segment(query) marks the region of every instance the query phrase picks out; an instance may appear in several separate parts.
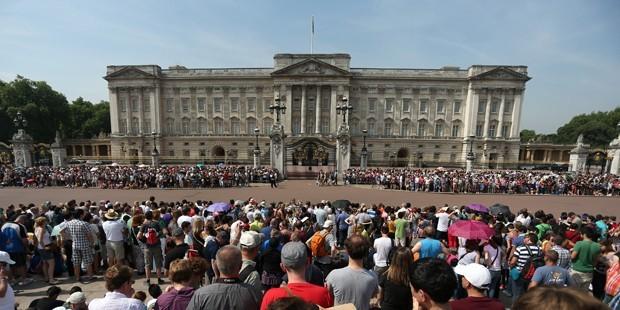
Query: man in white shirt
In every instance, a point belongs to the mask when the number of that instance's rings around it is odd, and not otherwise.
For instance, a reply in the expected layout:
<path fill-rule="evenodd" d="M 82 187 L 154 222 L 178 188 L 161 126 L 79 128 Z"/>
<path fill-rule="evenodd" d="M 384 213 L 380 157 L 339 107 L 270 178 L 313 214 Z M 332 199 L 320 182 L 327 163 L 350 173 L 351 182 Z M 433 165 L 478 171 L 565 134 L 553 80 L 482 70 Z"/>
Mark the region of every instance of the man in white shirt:
<path fill-rule="evenodd" d="M 438 220 L 437 228 L 436 233 L 436 239 L 441 241 L 443 240 L 447 242 L 448 236 L 448 234 L 447 234 L 450 221 L 450 218 L 453 213 L 447 213 L 448 209 L 447 205 L 446 207 L 441 208 L 440 211 L 434 216 L 439 219 Z"/>
<path fill-rule="evenodd" d="M 105 274 L 106 287 L 108 291 L 104 298 L 98 298 L 91 301 L 88 307 L 89 310 L 143 310 L 145 307 L 141 301 L 131 298 L 135 291 L 133 287 L 134 281 L 132 278 L 132 271 L 129 267 L 121 265 L 116 265 L 108 268 Z"/>
<path fill-rule="evenodd" d="M 383 274 L 387 270 L 388 266 L 389 256 L 391 250 L 393 246 L 393 242 L 391 238 L 388 237 L 389 230 L 387 226 L 381 226 L 381 237 L 375 240 L 373 246 L 376 252 L 373 256 L 374 264 L 375 264 L 374 271 L 379 275 Z"/>
<path fill-rule="evenodd" d="M 116 264 L 124 264 L 125 255 L 124 246 L 124 240 L 128 232 L 127 228 L 119 219 L 119 214 L 113 209 L 109 209 L 104 216 L 105 220 L 102 227 L 106 236 L 106 249 L 108 262 L 108 266 L 112 266 Z"/>
<path fill-rule="evenodd" d="M 182 214 L 177 220 L 178 227 L 182 227 L 182 223 L 185 222 L 189 222 L 191 225 L 192 221 L 192 218 L 189 216 L 190 210 L 189 206 L 185 205 L 184 205 L 182 209 Z"/>

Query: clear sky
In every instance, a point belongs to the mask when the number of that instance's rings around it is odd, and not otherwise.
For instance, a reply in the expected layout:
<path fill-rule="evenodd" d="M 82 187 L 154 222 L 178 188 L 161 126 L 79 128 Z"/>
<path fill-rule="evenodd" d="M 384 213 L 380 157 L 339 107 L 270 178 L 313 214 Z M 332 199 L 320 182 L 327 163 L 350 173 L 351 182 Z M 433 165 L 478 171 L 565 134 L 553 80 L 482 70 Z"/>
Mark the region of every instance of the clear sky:
<path fill-rule="evenodd" d="M 166 1 L 162 0 L 88 1 L 58 1 L 0 0 L 0 80 L 12 80 L 18 74 L 34 80 L 45 80 L 72 101 L 79 96 L 91 101 L 108 100 L 106 83 L 104 79 L 106 65 L 139 64 L 158 64 L 164 68 L 178 64 L 190 67 L 270 67 L 274 53 L 309 52 L 310 17 L 315 16 L 315 53 L 345 52 L 352 55 L 352 67 L 438 68 L 447 64 L 466 68 L 473 64 L 528 65 L 532 80 L 528 81 L 521 127 L 547 133 L 553 132 L 574 115 L 599 110 L 610 110 L 620 105 L 617 89 L 620 85 L 620 0 L 480 1 L 411 1 L 317 1 L 270 0 L 240 1 Z"/>

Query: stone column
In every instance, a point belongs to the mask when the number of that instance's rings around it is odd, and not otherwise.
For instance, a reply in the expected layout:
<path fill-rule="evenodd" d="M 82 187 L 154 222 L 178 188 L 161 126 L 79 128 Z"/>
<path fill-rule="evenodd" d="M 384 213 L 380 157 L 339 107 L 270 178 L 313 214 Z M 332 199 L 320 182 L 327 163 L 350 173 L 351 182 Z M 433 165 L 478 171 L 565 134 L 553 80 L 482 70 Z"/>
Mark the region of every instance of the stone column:
<path fill-rule="evenodd" d="M 316 109 L 315 114 L 316 112 L 315 123 L 315 134 L 319 134 L 321 133 L 320 129 L 321 121 L 320 123 L 321 111 L 321 85 L 317 85 L 317 89 L 316 102 Z"/>
<path fill-rule="evenodd" d="M 487 92 L 487 98 L 485 108 L 485 116 L 483 130 L 483 136 L 484 138 L 488 138 L 488 131 L 490 123 L 490 114 L 491 108 L 490 110 L 491 100 L 491 96 L 489 92 Z"/>
<path fill-rule="evenodd" d="M 259 149 L 255 148 L 253 151 L 253 166 L 255 170 L 261 166 L 260 161 L 260 155 L 261 153 Z"/>
<path fill-rule="evenodd" d="M 287 85 L 286 88 L 286 101 L 285 103 L 287 108 L 286 113 L 287 114 L 282 115 L 283 119 L 281 120 L 285 120 L 284 129 L 284 133 L 289 134 L 293 133 L 292 132 L 292 104 L 293 100 L 292 95 L 292 85 Z"/>
<path fill-rule="evenodd" d="M 344 172 L 350 168 L 350 152 L 351 148 L 349 127 L 345 124 L 341 124 L 341 125 L 338 129 L 337 137 L 336 152 L 336 163 L 337 179 L 342 185 L 343 180 Z"/>
<path fill-rule="evenodd" d="M 496 137 L 499 138 L 509 138 L 507 137 L 502 137 L 502 133 L 504 113 L 505 108 L 506 90 L 502 90 L 502 93 L 500 107 L 498 117 L 498 124 L 496 130 Z"/>
<path fill-rule="evenodd" d="M 301 126 L 300 133 L 303 134 L 305 133 L 306 121 L 306 85 L 302 85 L 302 89 L 301 108 Z"/>
<path fill-rule="evenodd" d="M 144 128 L 143 127 L 143 121 L 144 115 L 143 106 L 144 92 L 144 88 L 140 87 L 139 89 L 138 87 L 138 123 L 138 133 L 145 134 L 151 134 L 143 132 Z"/>
<path fill-rule="evenodd" d="M 511 131 L 510 138 L 519 138 L 520 118 L 524 93 L 523 89 L 515 91 L 513 111 L 512 110 Z"/>
<path fill-rule="evenodd" d="M 286 152 L 284 137 L 285 138 L 283 126 L 281 124 L 275 123 L 270 134 L 270 155 L 271 167 L 279 171 L 283 178 L 286 178 L 286 168 L 285 164 Z"/>
<path fill-rule="evenodd" d="M 337 92 L 336 86 L 332 84 L 331 88 L 330 109 L 330 132 L 336 133 L 338 128 L 337 126 L 337 122 L 338 116 L 336 112 Z"/>
<path fill-rule="evenodd" d="M 151 128 L 152 132 L 161 133 L 161 131 L 159 127 L 160 122 L 159 117 L 159 106 L 157 98 L 159 97 L 157 93 L 159 92 L 159 87 L 155 87 L 157 88 L 149 88 L 149 94 L 150 114 Z M 148 134 L 152 134 L 150 133 L 145 133 Z"/>
<path fill-rule="evenodd" d="M 620 175 L 620 133 L 617 138 L 611 141 L 609 145 L 609 152 L 611 153 L 612 159 L 609 168 L 609 173 L 615 174 L 616 175 Z M 620 124 L 619 122 L 619 126 L 620 128 Z"/>
<path fill-rule="evenodd" d="M 111 134 L 115 134 L 119 132 L 119 128 L 118 105 L 118 89 L 114 87 L 110 87 L 109 90 L 110 107 L 111 129 Z"/>

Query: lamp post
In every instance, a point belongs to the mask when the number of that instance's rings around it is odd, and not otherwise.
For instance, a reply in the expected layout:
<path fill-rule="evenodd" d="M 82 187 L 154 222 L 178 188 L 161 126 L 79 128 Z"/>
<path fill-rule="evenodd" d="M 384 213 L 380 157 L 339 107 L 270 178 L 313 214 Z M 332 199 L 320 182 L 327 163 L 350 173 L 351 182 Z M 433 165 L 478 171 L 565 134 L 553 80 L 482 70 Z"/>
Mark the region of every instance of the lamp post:
<path fill-rule="evenodd" d="M 362 131 L 363 135 L 363 146 L 361 152 L 361 159 L 360 168 L 362 169 L 366 169 L 368 165 L 367 159 L 367 155 L 366 138 L 368 132 L 367 129 L 363 129 Z"/>
<path fill-rule="evenodd" d="M 346 116 L 348 112 L 349 114 L 352 109 L 353 111 L 353 107 L 349 104 L 348 99 L 345 95 L 341 99 L 341 104 L 338 104 L 336 108 L 337 112 L 337 114 L 342 114 L 343 119 L 342 120 L 342 124 L 347 124 L 347 120 Z"/>
<path fill-rule="evenodd" d="M 260 153 L 261 153 L 258 140 L 259 132 L 260 132 L 259 128 L 255 128 L 254 131 L 256 139 L 256 142 L 253 154 L 254 156 L 253 161 L 254 159 L 254 168 L 256 169 L 260 167 Z"/>
<path fill-rule="evenodd" d="M 286 113 L 286 106 L 282 104 L 280 99 L 278 95 L 276 97 L 273 104 L 269 107 L 269 109 L 272 114 L 276 113 L 276 124 L 280 124 L 280 115 Z"/>
<path fill-rule="evenodd" d="M 472 135 L 468 137 L 469 141 L 468 142 L 469 146 L 469 150 L 466 156 L 466 172 L 471 172 L 473 168 L 473 162 L 475 158 L 475 156 L 473 152 L 473 143 L 475 138 L 476 137 Z"/>
<path fill-rule="evenodd" d="M 27 125 L 27 121 L 23 116 L 21 112 L 22 111 L 18 111 L 14 119 L 13 120 L 15 126 L 18 130 L 24 130 Z"/>
<path fill-rule="evenodd" d="M 157 168 L 159 164 L 159 153 L 156 147 L 156 138 L 157 134 L 156 132 L 152 132 L 151 134 L 153 138 L 153 149 L 151 153 L 152 165 L 155 168 Z"/>

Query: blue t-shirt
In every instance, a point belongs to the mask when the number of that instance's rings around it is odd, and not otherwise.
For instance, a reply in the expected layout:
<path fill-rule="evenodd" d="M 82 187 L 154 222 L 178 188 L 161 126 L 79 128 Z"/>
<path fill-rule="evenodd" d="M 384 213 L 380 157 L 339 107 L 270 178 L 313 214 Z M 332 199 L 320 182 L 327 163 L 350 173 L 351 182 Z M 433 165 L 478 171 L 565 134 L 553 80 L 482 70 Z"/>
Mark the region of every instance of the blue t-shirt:
<path fill-rule="evenodd" d="M 338 226 L 338 229 L 341 230 L 347 230 L 349 226 L 345 221 L 349 216 L 347 213 L 343 212 L 339 214 L 336 221 Z"/>
<path fill-rule="evenodd" d="M 423 258 L 429 257 L 436 258 L 442 251 L 441 243 L 438 240 L 430 238 L 426 238 L 421 241 L 420 254 L 420 259 Z"/>
<path fill-rule="evenodd" d="M 25 251 L 25 249 L 22 240 L 28 237 L 24 226 L 20 224 L 10 222 L 3 225 L 1 229 L 0 238 L 0 250 L 10 253 L 20 253 Z"/>
<path fill-rule="evenodd" d="M 537 282 L 541 286 L 550 286 L 563 287 L 568 286 L 573 284 L 572 279 L 569 272 L 565 269 L 558 266 L 544 266 L 537 268 L 532 278 L 532 281 Z"/>

